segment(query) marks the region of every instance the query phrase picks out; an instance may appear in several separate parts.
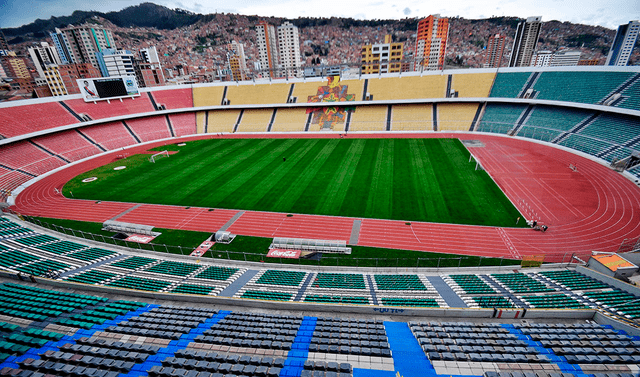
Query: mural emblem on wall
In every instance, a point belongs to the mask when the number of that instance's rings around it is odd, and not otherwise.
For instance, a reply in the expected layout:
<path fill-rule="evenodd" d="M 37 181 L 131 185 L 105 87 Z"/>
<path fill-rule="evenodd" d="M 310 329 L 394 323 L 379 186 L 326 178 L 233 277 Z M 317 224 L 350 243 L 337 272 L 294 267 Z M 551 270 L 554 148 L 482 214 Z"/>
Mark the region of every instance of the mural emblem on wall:
<path fill-rule="evenodd" d="M 311 124 L 319 124 L 321 130 L 333 130 L 335 125 L 344 124 L 348 113 L 355 111 L 355 107 L 333 106 L 327 107 L 307 108 L 307 114 L 312 113 Z M 308 103 L 331 102 L 336 102 L 355 101 L 355 94 L 348 94 L 348 85 L 340 85 L 340 81 L 339 76 L 333 76 L 328 78 L 328 82 L 326 86 L 319 86 L 316 95 L 308 97 Z"/>

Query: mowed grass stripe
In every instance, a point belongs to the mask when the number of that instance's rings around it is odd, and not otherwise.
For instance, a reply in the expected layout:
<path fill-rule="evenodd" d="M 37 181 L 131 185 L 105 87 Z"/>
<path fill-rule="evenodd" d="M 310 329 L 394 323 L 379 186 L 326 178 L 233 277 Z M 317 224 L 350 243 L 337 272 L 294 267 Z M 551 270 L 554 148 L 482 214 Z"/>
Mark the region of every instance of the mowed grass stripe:
<path fill-rule="evenodd" d="M 295 176 L 301 168 L 299 162 L 305 158 L 316 143 L 308 142 L 308 140 L 296 139 L 293 144 L 270 163 L 264 170 L 264 174 L 256 175 L 246 182 L 242 189 L 235 192 L 233 196 L 228 198 L 228 200 L 237 201 L 239 208 L 255 208 L 261 210 L 267 210 L 271 208 L 270 206 L 259 205 L 263 198 L 277 195 L 277 190 L 282 184 L 282 178 L 289 176 Z"/>
<path fill-rule="evenodd" d="M 352 142 L 342 160 L 342 162 L 335 171 L 335 174 L 329 179 L 328 184 L 316 207 L 316 213 L 330 215 L 330 214 L 339 213 L 341 207 L 344 201 L 345 197 L 359 161 L 362 156 L 366 140 L 360 139 Z"/>
<path fill-rule="evenodd" d="M 281 212 L 292 212 L 298 202 L 309 202 L 315 197 L 310 187 L 316 178 L 319 171 L 333 153 L 340 142 L 337 140 L 329 140 L 325 143 L 315 143 L 315 146 L 307 159 L 301 161 L 302 167 L 297 176 L 293 176 L 287 177 L 287 180 L 283 181 L 280 188 L 282 193 L 280 196 L 274 195 L 273 208 L 281 208 Z"/>
<path fill-rule="evenodd" d="M 370 217 L 375 218 L 380 215 L 380 218 L 391 219 L 393 209 L 391 195 L 393 188 L 393 181 L 391 178 L 393 175 L 394 161 L 393 159 L 395 143 L 395 139 L 382 139 L 378 145 L 377 153 L 369 191 L 368 191 L 366 207 L 364 213 L 364 217 Z M 364 196 L 366 188 L 362 188 Z"/>
<path fill-rule="evenodd" d="M 288 139 L 281 143 L 270 143 L 259 150 L 258 159 L 248 159 L 240 164 L 227 175 L 218 180 L 217 184 L 211 188 L 209 195 L 205 196 L 205 200 L 214 202 L 214 206 L 226 208 L 237 208 L 237 203 L 234 198 L 238 197 L 236 193 L 243 194 L 249 189 L 248 183 L 255 175 L 260 181 L 267 172 L 270 165 L 286 150 L 296 142 L 292 139 Z"/>
<path fill-rule="evenodd" d="M 373 173 L 376 162 L 375 158 L 379 149 L 381 140 L 379 139 L 366 139 L 364 152 L 359 160 L 345 196 L 350 199 L 343 201 L 340 211 L 344 216 L 353 217 L 360 217 L 367 206 L 368 199 L 372 192 L 372 185 Z"/>
<path fill-rule="evenodd" d="M 137 155 L 80 175 L 65 185 L 64 192 L 73 191 L 76 198 L 238 209 L 360 217 L 500 226 L 515 226 L 515 219 L 520 215 L 485 171 L 474 171 L 475 164 L 468 162 L 469 153 L 458 139 L 210 139 L 191 142 L 181 147 L 170 145 L 165 149 L 178 149 L 179 153 L 160 159 L 154 164 L 147 161 L 149 155 Z M 95 182 L 83 183 L 79 180 L 94 175 L 100 178 Z M 112 171 L 116 165 L 128 165 L 126 170 Z"/>

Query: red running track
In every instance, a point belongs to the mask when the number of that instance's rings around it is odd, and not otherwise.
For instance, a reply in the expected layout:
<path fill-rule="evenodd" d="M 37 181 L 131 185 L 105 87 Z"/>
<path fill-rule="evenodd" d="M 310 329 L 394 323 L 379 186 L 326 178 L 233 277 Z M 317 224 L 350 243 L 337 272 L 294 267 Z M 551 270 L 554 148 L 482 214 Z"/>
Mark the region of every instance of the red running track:
<path fill-rule="evenodd" d="M 402 138 L 425 137 L 450 137 L 481 141 L 485 146 L 468 148 L 526 218 L 536 219 L 550 228 L 544 233 L 524 228 L 507 228 L 411 222 L 370 219 L 362 219 L 358 245 L 458 254 L 517 258 L 527 255 L 547 255 L 547 261 L 568 261 L 568 256 L 574 254 L 586 257 L 593 251 L 616 251 L 623 240 L 640 237 L 640 190 L 632 182 L 605 166 L 558 148 L 509 137 L 469 133 L 430 133 L 426 134 L 359 134 L 358 137 L 389 137 Z M 69 167 L 44 178 L 24 190 L 16 199 L 15 210 L 23 214 L 99 222 L 113 218 L 134 207 L 136 203 L 97 202 L 64 198 L 53 189 L 61 189 L 64 183 L 78 174 L 113 161 L 118 152 L 109 155 L 96 158 Z M 232 233 L 265 237 L 288 237 L 349 240 L 354 218 L 307 215 L 246 211 L 229 229 Z M 237 210 L 193 208 L 144 204 L 119 217 L 119 221 L 140 223 L 159 227 L 212 232 L 217 230 L 236 214 Z M 335 134 L 308 134 L 286 135 L 278 134 L 267 137 L 336 138 Z M 128 154 L 141 153 L 164 142 L 127 149 Z M 231 138 L 260 138 L 266 135 L 224 135 Z M 184 139 L 216 138 L 220 136 L 208 135 Z M 577 166 L 577 171 L 568 168 L 570 164 Z"/>

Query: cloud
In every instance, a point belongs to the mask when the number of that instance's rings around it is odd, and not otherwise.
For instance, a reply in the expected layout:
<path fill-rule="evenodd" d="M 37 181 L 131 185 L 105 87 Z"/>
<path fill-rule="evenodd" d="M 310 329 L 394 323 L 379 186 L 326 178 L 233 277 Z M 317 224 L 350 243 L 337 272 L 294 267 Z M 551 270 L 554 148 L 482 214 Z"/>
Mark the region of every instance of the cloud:
<path fill-rule="evenodd" d="M 411 14 L 411 9 L 407 7 L 403 9 L 403 14 L 408 16 L 409 15 Z"/>

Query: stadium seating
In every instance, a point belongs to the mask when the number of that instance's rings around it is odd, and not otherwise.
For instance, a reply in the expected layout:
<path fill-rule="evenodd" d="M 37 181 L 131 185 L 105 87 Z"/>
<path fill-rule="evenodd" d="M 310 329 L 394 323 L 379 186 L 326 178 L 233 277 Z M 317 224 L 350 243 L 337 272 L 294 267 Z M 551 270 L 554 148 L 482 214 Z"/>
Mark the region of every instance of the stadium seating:
<path fill-rule="evenodd" d="M 436 98 L 442 98 L 446 97 L 447 76 L 438 74 L 426 74 L 423 76 L 405 76 L 397 78 L 369 78 L 367 92 L 373 96 L 372 100 L 409 99 Z M 356 97 L 359 101 L 361 97 Z"/>
<path fill-rule="evenodd" d="M 569 71 L 553 71 L 549 72 L 542 72 L 532 88 L 537 91 L 535 99 L 543 99 L 583 103 L 598 103 L 604 100 L 615 89 L 621 85 L 634 74 L 630 72 L 613 72 L 591 71 L 582 72 L 578 71 L 573 72 Z"/>
<path fill-rule="evenodd" d="M 22 141 L 6 145 L 0 146 L 0 164 L 13 169 L 19 169 L 23 171 L 34 175 L 38 175 L 42 174 L 66 164 L 63 160 L 48 153 L 39 148 L 35 145 L 27 141 Z"/>
<path fill-rule="evenodd" d="M 267 270 L 260 274 L 259 278 L 254 282 L 257 284 L 277 285 L 290 286 L 294 286 L 299 287 L 306 275 L 306 273 L 301 271 L 293 271 L 271 270 Z"/>
<path fill-rule="evenodd" d="M 392 105 L 391 126 L 391 130 L 396 131 L 415 131 L 420 130 L 429 131 L 433 130 L 433 114 L 432 105 L 428 104 L 422 105 Z"/>
<path fill-rule="evenodd" d="M 201 86 L 193 88 L 193 107 L 210 106 L 220 106 L 222 103 L 224 90 L 224 86 Z"/>
<path fill-rule="evenodd" d="M 305 125 L 309 116 L 305 111 L 305 109 L 299 108 L 286 109 L 285 107 L 277 110 L 275 118 L 271 128 L 271 132 L 303 132 L 305 129 Z"/>
<path fill-rule="evenodd" d="M 592 155 L 598 155 L 606 150 L 612 146 L 609 142 L 603 141 L 597 138 L 583 136 L 579 134 L 569 134 L 567 137 L 559 141 L 558 144 Z"/>
<path fill-rule="evenodd" d="M 159 261 L 156 259 L 143 257 L 139 257 L 133 256 L 113 263 L 109 266 L 114 267 L 128 269 L 132 270 L 136 270 L 153 263 L 157 263 Z"/>
<path fill-rule="evenodd" d="M 617 289 L 608 289 L 600 291 L 593 291 L 583 292 L 582 295 L 591 301 L 602 307 L 615 313 L 633 319 L 640 318 L 640 301 L 638 297 Z"/>
<path fill-rule="evenodd" d="M 605 141 L 620 145 L 624 145 L 640 135 L 640 122 L 639 118 L 622 115 L 602 114 L 577 133 L 581 135 L 591 136 L 599 139 Z"/>
<path fill-rule="evenodd" d="M 215 110 L 217 111 L 201 112 L 197 114 L 203 114 L 199 117 L 198 124 L 198 133 L 214 133 L 225 132 L 229 133 L 233 132 L 239 118 L 241 111 L 239 110 Z M 206 114 L 208 114 L 208 119 L 205 119 Z"/>
<path fill-rule="evenodd" d="M 196 126 L 195 117 L 194 113 L 182 113 L 180 114 L 172 114 L 168 116 L 173 128 L 175 136 L 177 137 L 196 134 L 197 133 Z"/>
<path fill-rule="evenodd" d="M 536 105 L 533 109 L 524 123 L 526 125 L 563 131 L 569 131 L 578 124 L 593 115 L 593 111 L 541 105 Z"/>
<path fill-rule="evenodd" d="M 423 283 L 417 275 L 374 275 L 374 279 L 378 290 L 398 290 L 405 291 L 403 290 L 414 291 L 426 291 L 427 289 Z"/>
<path fill-rule="evenodd" d="M 151 117 L 131 119 L 126 121 L 125 122 L 137 137 L 143 142 L 167 138 L 172 136 L 165 116 L 153 116 Z"/>
<path fill-rule="evenodd" d="M 151 272 L 155 273 L 164 274 L 187 277 L 203 266 L 199 265 L 180 262 L 166 261 L 154 265 L 144 270 L 147 272 Z"/>
<path fill-rule="evenodd" d="M 98 270 L 91 270 L 89 271 L 75 274 L 65 279 L 67 281 L 82 283 L 87 284 L 99 284 L 118 276 L 116 273 L 109 272 Z"/>
<path fill-rule="evenodd" d="M 459 291 L 463 292 L 467 294 L 493 294 L 497 292 L 492 288 L 477 275 L 449 275 L 445 280 L 455 291 Z"/>
<path fill-rule="evenodd" d="M 190 88 L 170 88 L 172 89 L 160 90 L 156 90 L 149 92 L 152 95 L 157 106 L 164 105 L 166 109 L 172 109 L 189 108 L 194 107 L 192 91 Z"/>
<path fill-rule="evenodd" d="M 366 107 L 359 107 L 351 116 L 351 121 L 349 125 L 349 131 L 385 131 L 387 128 L 387 120 L 388 106 L 368 106 Z M 334 131 L 344 131 L 344 126 L 340 124 L 336 124 L 333 128 Z"/>
<path fill-rule="evenodd" d="M 58 102 L 50 102 L 34 104 L 22 104 L 21 101 L 12 106 L 2 107 L 0 111 L 0 135 L 6 138 L 27 134 L 39 131 L 71 124 L 79 123 L 79 121 Z"/>
<path fill-rule="evenodd" d="M 116 116 L 152 112 L 156 110 L 153 106 L 148 96 L 144 94 L 133 99 L 129 98 L 119 100 L 93 102 L 85 102 L 81 99 L 77 99 L 65 100 L 64 103 L 70 107 L 76 114 L 88 114 L 93 120 L 114 117 Z"/>
<path fill-rule="evenodd" d="M 317 288 L 342 289 L 366 289 L 363 274 L 352 274 L 330 273 L 318 273 L 311 285 Z"/>
<path fill-rule="evenodd" d="M 625 99 L 615 105 L 618 107 L 635 110 L 640 110 L 640 80 L 637 80 L 636 82 L 625 89 L 621 94 Z"/>
<path fill-rule="evenodd" d="M 232 84 L 227 86 L 227 90 L 226 97 L 229 101 L 231 105 L 260 104 L 286 103 L 291 84 L 284 83 L 272 84 L 244 84 L 240 85 L 236 85 Z"/>
<path fill-rule="evenodd" d="M 559 271 L 549 271 L 541 272 L 538 274 L 550 279 L 551 279 L 558 284 L 571 290 L 580 290 L 605 289 L 609 287 L 606 284 L 573 271 L 567 270 L 563 270 Z"/>
<path fill-rule="evenodd" d="M 70 161 L 76 161 L 103 152 L 98 147 L 87 140 L 74 130 L 70 130 L 32 139 L 33 142 L 42 147 Z"/>
<path fill-rule="evenodd" d="M 506 274 L 492 274 L 491 277 L 495 279 L 508 290 L 515 293 L 531 293 L 552 292 L 553 289 L 523 273 L 510 273 Z"/>
<path fill-rule="evenodd" d="M 546 295 L 539 295 L 517 296 L 521 299 L 531 307 L 534 308 L 550 308 L 573 309 L 582 309 L 587 307 L 574 299 L 564 294 L 550 294 Z"/>
<path fill-rule="evenodd" d="M 266 132 L 273 114 L 274 110 L 270 109 L 248 109 L 243 112 L 242 118 L 237 129 L 237 132 Z"/>
<path fill-rule="evenodd" d="M 527 105 L 513 104 L 502 104 L 492 103 L 486 105 L 481 120 L 475 130 L 481 132 L 508 133 L 515 126 L 516 122 L 521 116 Z"/>
<path fill-rule="evenodd" d="M 287 292 L 267 291 L 249 290 L 245 290 L 239 297 L 243 298 L 263 300 L 280 301 L 290 301 L 292 298 L 292 294 Z"/>
<path fill-rule="evenodd" d="M 80 131 L 102 147 L 108 150 L 113 150 L 136 144 L 137 142 L 133 136 L 131 135 L 122 122 L 110 122 L 81 128 Z"/>
<path fill-rule="evenodd" d="M 445 103 L 437 105 L 438 118 L 437 122 L 438 124 L 437 128 L 441 131 L 469 131 L 477 111 L 479 105 L 471 103 L 457 104 L 448 104 Z"/>
<path fill-rule="evenodd" d="M 452 75 L 452 79 L 451 90 L 458 93 L 458 97 L 484 98 L 488 96 L 496 75 L 495 73 L 474 73 L 472 74 L 456 74 Z"/>
<path fill-rule="evenodd" d="M 495 79 L 490 93 L 490 97 L 517 98 L 532 74 L 531 72 L 510 72 L 506 73 L 502 72 L 498 72 Z"/>

